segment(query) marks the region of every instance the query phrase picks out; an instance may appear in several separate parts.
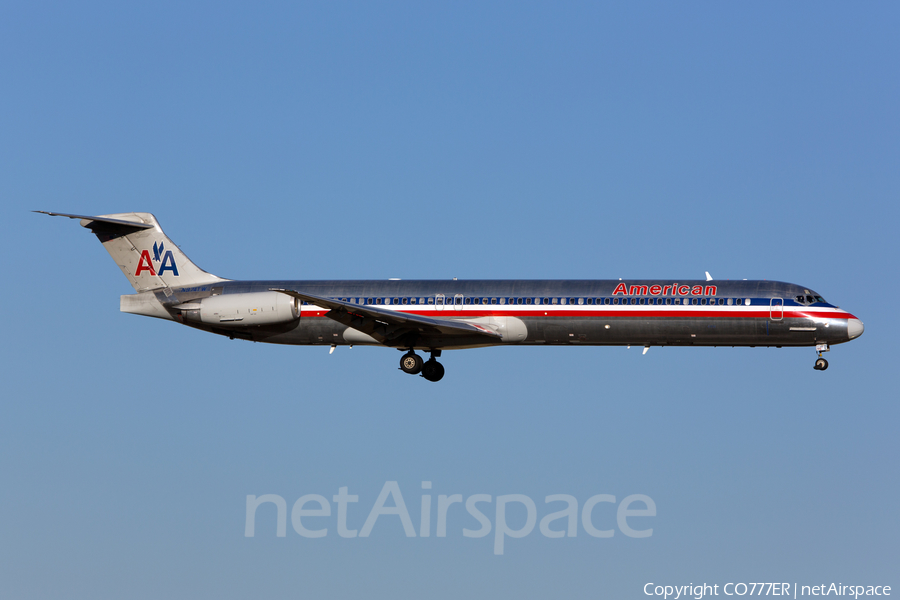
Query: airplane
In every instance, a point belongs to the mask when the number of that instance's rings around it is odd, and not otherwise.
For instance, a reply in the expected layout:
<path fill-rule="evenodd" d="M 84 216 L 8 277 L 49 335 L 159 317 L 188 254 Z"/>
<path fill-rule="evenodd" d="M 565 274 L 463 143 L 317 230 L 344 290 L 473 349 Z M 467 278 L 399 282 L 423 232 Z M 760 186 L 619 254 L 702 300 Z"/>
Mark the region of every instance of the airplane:
<path fill-rule="evenodd" d="M 767 280 L 714 281 L 707 271 L 705 280 L 482 280 L 242 281 L 224 279 L 198 268 L 165 234 L 151 213 L 126 213 L 92 216 L 36 211 L 43 214 L 73 218 L 96 235 L 137 292 L 120 297 L 121 312 L 165 319 L 234 339 L 281 344 L 330 346 L 355 345 L 383 346 L 401 350 L 400 370 L 436 383 L 444 376 L 444 368 L 438 360 L 443 350 L 509 345 L 643 346 L 645 354 L 651 346 L 815 346 L 818 355 L 813 369 L 824 371 L 829 366 L 822 353 L 862 335 L 865 326 L 857 317 L 825 301 L 821 295 L 801 285 Z M 431 353 L 427 362 L 416 351 Z"/>

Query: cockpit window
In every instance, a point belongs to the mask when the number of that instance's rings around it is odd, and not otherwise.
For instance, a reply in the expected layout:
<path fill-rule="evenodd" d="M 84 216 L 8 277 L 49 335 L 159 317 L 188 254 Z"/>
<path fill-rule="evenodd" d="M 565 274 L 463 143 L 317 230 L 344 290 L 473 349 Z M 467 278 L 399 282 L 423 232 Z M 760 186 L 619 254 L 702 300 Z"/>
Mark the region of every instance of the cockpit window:
<path fill-rule="evenodd" d="M 801 304 L 827 303 L 821 296 L 809 294 L 808 292 L 804 295 L 800 295 L 796 296 L 796 301 Z"/>

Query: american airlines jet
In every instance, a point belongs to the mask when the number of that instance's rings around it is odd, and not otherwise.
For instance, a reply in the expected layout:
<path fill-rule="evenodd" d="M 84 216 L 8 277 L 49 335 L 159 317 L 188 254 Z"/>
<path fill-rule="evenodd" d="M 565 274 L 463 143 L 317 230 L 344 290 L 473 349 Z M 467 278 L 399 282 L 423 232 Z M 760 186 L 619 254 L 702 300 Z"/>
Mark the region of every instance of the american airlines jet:
<path fill-rule="evenodd" d="M 861 336 L 864 324 L 853 315 L 825 301 L 819 294 L 804 286 L 772 281 L 713 281 L 707 273 L 707 280 L 519 280 L 237 281 L 218 277 L 200 269 L 165 235 L 152 213 L 133 213 L 87 216 L 37 211 L 44 214 L 74 218 L 96 235 L 137 292 L 121 296 L 120 311 L 169 320 L 228 337 L 269 343 L 330 346 L 347 345 L 385 346 L 403 351 L 399 369 L 435 382 L 444 376 L 444 367 L 437 360 L 443 350 L 505 345 L 643 346 L 645 352 L 652 346 L 811 346 L 819 353 L 813 368 L 824 371 L 829 363 L 821 356 L 832 346 Z M 416 351 L 430 352 L 430 360 L 425 361 Z"/>

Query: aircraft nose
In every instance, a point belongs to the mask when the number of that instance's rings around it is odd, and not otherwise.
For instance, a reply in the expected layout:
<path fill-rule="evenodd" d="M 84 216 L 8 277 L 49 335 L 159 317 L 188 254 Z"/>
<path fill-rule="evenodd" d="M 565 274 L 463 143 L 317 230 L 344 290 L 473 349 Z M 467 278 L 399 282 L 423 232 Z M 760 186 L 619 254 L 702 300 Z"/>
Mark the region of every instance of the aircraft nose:
<path fill-rule="evenodd" d="M 858 318 L 852 318 L 848 320 L 848 335 L 850 340 L 854 339 L 860 336 L 864 331 L 864 325 Z"/>

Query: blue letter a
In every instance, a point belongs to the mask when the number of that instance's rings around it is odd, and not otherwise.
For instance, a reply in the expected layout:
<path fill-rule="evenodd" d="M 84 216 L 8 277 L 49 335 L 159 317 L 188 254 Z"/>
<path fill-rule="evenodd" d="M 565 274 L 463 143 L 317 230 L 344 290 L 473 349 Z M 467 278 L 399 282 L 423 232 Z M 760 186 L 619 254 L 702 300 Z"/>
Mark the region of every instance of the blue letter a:
<path fill-rule="evenodd" d="M 161 276 L 167 270 L 171 271 L 175 277 L 179 275 L 174 259 L 173 252 L 170 250 L 165 252 L 162 263 L 158 271 L 158 275 Z"/>

